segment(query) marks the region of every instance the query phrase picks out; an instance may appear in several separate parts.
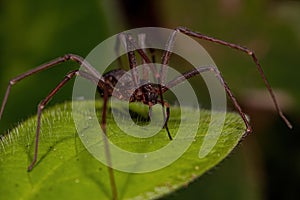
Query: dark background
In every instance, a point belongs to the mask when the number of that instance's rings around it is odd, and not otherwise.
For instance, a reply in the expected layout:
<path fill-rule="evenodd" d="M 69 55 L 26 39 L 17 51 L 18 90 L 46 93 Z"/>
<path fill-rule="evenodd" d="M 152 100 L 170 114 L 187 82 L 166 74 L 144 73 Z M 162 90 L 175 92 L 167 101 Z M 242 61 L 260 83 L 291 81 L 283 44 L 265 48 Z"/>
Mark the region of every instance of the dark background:
<path fill-rule="evenodd" d="M 298 199 L 298 191 L 300 183 L 299 104 L 300 96 L 299 88 L 300 62 L 299 56 L 300 48 L 300 1 L 268 0 L 211 0 L 197 1 L 187 0 L 183 1 L 163 0 L 142 1 L 134 0 L 92 0 L 83 2 L 78 0 L 47 0 L 43 1 L 25 0 L 1 0 L 0 5 L 0 97 L 2 101 L 8 81 L 15 76 L 51 59 L 67 53 L 75 53 L 84 57 L 97 45 L 111 35 L 127 29 L 148 26 L 156 26 L 170 28 L 178 26 L 185 26 L 202 33 L 246 46 L 255 51 L 273 88 L 277 93 L 281 106 L 292 122 L 295 127 L 292 131 L 288 129 L 276 114 L 257 71 L 249 56 L 234 50 L 205 42 L 200 42 L 209 52 L 245 109 L 250 116 L 255 132 L 247 138 L 232 155 L 220 165 L 198 180 L 187 187 L 166 198 L 167 199 L 231 199 Z M 73 63 L 66 63 L 27 79 L 13 87 L 6 109 L 0 123 L 0 129 L 2 133 L 28 117 L 35 114 L 37 105 L 45 96 L 64 76 L 67 72 L 78 67 Z M 56 96 L 50 104 L 71 100 L 72 82 Z"/>

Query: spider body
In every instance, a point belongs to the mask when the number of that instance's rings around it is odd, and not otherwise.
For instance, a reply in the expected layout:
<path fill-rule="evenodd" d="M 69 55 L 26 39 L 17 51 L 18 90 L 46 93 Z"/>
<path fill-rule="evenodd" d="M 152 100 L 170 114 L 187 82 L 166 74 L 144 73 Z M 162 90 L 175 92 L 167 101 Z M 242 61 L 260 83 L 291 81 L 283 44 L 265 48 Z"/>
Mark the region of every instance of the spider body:
<path fill-rule="evenodd" d="M 151 106 L 157 104 L 159 101 L 159 84 L 151 83 L 149 81 L 140 79 L 138 84 L 142 86 L 136 88 L 133 83 L 133 79 L 131 75 L 126 71 L 122 69 L 116 69 L 108 72 L 103 75 L 104 82 L 108 85 L 108 96 L 114 96 L 120 100 L 124 100 L 130 102 L 142 102 L 143 104 Z M 98 91 L 103 98 L 104 92 L 103 88 L 97 87 Z"/>
<path fill-rule="evenodd" d="M 147 63 L 158 83 L 151 83 L 147 80 L 141 79 L 134 73 L 129 74 L 123 69 L 118 69 L 110 71 L 102 76 L 84 59 L 78 55 L 68 54 L 41 65 L 18 76 L 10 80 L 3 100 L 0 112 L 0 119 L 1 119 L 11 88 L 14 85 L 25 78 L 62 63 L 70 60 L 80 64 L 84 70 L 75 70 L 68 73 L 62 81 L 42 100 L 38 106 L 37 117 L 37 123 L 34 156 L 32 161 L 27 170 L 31 171 L 35 165 L 38 155 L 38 147 L 40 131 L 42 111 L 54 95 L 71 79 L 76 76 L 80 76 L 94 83 L 97 87 L 97 89 L 104 100 L 101 121 L 101 128 L 106 135 L 106 117 L 108 97 L 113 96 L 120 100 L 124 100 L 129 102 L 141 102 L 149 106 L 149 116 L 151 119 L 151 107 L 156 104 L 161 104 L 163 109 L 164 123 L 164 127 L 168 134 L 170 140 L 172 139 L 168 127 L 168 121 L 170 114 L 170 109 L 169 104 L 164 101 L 163 97 L 163 93 L 169 89 L 192 77 L 208 71 L 213 72 L 224 88 L 233 105 L 243 120 L 246 126 L 245 135 L 253 131 L 248 120 L 234 95 L 216 67 L 212 66 L 202 66 L 186 72 L 170 81 L 164 85 L 158 84 L 165 80 L 160 80 L 166 75 L 158 73 L 154 65 L 151 65 L 151 62 L 143 48 L 138 45 L 131 36 L 124 33 L 123 38 L 124 45 L 128 50 L 128 57 L 129 65 L 131 70 L 137 67 L 135 52 L 137 52 L 142 59 L 144 64 Z M 170 49 L 174 46 L 175 36 L 179 32 L 188 36 L 229 47 L 245 53 L 251 57 L 257 68 L 264 83 L 270 94 L 276 109 L 280 116 L 290 129 L 292 126 L 283 114 L 279 106 L 269 83 L 266 78 L 259 62 L 253 51 L 241 46 L 218 39 L 201 34 L 184 27 L 177 27 L 170 36 L 168 43 L 166 45 L 166 49 L 163 54 L 161 63 L 163 66 L 168 64 L 172 53 Z M 117 191 L 112 167 L 108 167 L 112 192 L 112 198 L 117 200 Z M 105 148 L 108 161 L 110 164 L 109 148 Z M 140 41 L 139 44 L 145 44 L 145 41 Z M 109 142 L 105 140 L 105 145 Z M 150 53 L 152 53 L 150 48 Z"/>

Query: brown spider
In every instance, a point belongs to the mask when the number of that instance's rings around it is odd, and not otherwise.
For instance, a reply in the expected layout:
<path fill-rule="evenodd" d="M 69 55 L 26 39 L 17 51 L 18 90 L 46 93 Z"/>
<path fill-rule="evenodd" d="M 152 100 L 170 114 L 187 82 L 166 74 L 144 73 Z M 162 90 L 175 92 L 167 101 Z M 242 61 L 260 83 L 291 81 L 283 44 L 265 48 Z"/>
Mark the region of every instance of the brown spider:
<path fill-rule="evenodd" d="M 113 91 L 118 81 L 127 71 L 120 69 L 112 70 L 100 77 L 94 68 L 80 56 L 72 54 L 68 54 L 41 65 L 18 76 L 10 80 L 4 97 L 0 112 L 0 119 L 1 119 L 10 91 L 13 85 L 27 77 L 67 61 L 71 60 L 76 62 L 82 66 L 85 70 L 75 70 L 68 73 L 65 77 L 38 105 L 36 135 L 34 156 L 32 162 L 28 167 L 28 171 L 32 170 L 37 160 L 41 118 L 42 111 L 50 100 L 67 82 L 75 76 L 80 76 L 93 82 L 104 99 L 101 123 L 102 130 L 106 135 L 106 115 L 108 98 L 113 95 L 120 100 L 126 100 L 130 102 L 141 102 L 149 106 L 149 117 L 151 117 L 151 107 L 156 104 L 161 104 L 163 108 L 164 122 L 164 128 L 166 129 L 169 139 L 173 140 L 168 128 L 168 121 L 170 114 L 170 107 L 168 103 L 163 100 L 163 93 L 174 86 L 186 80 L 203 72 L 209 71 L 213 71 L 225 89 L 228 96 L 231 100 L 234 106 L 246 125 L 246 134 L 253 132 L 250 124 L 237 101 L 218 69 L 212 66 L 198 67 L 179 76 L 164 85 L 145 82 L 140 88 L 134 89 L 139 80 L 133 72 L 127 79 L 126 86 L 123 90 Z M 170 49 L 173 45 L 176 33 L 180 32 L 189 36 L 219 44 L 241 51 L 251 56 L 257 68 L 264 83 L 270 94 L 277 111 L 280 116 L 290 129 L 293 127 L 283 114 L 279 106 L 269 83 L 266 78 L 259 62 L 253 51 L 241 46 L 210 37 L 183 27 L 179 27 L 174 30 L 167 44 L 168 50 L 164 51 L 162 59 L 162 65 L 167 65 L 170 59 L 171 53 Z M 164 74 L 158 72 L 146 54 L 144 50 L 140 48 L 131 36 L 125 34 L 128 49 L 134 48 L 141 57 L 144 62 L 148 64 L 159 84 Z M 113 199 L 117 199 L 117 192 L 112 168 L 108 167 L 110 177 Z M 137 67 L 135 51 L 129 50 L 128 55 L 130 70 Z M 109 149 L 106 149 L 107 153 L 109 156 Z"/>

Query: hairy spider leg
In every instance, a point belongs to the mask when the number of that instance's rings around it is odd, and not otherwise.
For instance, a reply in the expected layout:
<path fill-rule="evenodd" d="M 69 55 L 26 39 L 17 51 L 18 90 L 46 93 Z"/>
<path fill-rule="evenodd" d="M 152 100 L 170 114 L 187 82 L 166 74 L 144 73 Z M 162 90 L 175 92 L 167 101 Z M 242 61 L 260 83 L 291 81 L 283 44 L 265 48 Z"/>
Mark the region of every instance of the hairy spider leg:
<path fill-rule="evenodd" d="M 167 123 L 169 119 L 170 115 L 170 105 L 166 102 L 164 102 L 164 106 L 166 107 L 166 116 L 164 119 L 164 123 L 163 127 L 165 127 L 168 134 L 169 139 L 172 140 L 172 137 L 168 128 Z M 138 34 L 138 45 L 144 52 L 146 55 L 146 34 Z M 149 80 L 149 70 L 147 65 L 142 68 L 143 72 L 143 79 L 145 80 Z M 151 57 L 152 63 L 155 63 L 155 50 L 153 49 L 149 49 L 149 50 Z M 148 116 L 151 120 L 152 111 L 152 107 L 153 105 L 150 101 L 149 103 L 149 109 Z M 143 58 L 141 63 L 146 64 L 146 62 Z M 161 80 L 163 84 L 164 82 L 164 78 L 162 76 Z M 163 101 L 158 100 L 158 102 L 162 104 Z"/>
<path fill-rule="evenodd" d="M 162 80 L 160 75 L 157 70 L 155 66 L 148 57 L 147 55 L 142 48 L 138 46 L 138 45 L 132 36 L 127 34 L 125 35 L 128 39 L 128 42 L 132 44 L 134 48 L 142 58 L 145 62 L 145 63 L 149 65 L 149 67 L 152 72 L 154 77 L 157 81 L 159 90 L 159 95 L 162 107 L 163 118 L 165 119 L 164 122 L 165 120 L 164 126 L 163 126 L 166 130 L 170 139 L 171 140 L 172 140 L 172 136 L 171 135 L 168 128 L 168 122 L 169 116 L 166 116 L 165 109 L 165 104 L 163 98 L 162 84 Z"/>
<path fill-rule="evenodd" d="M 201 39 L 213 42 L 213 43 L 217 43 L 243 52 L 247 54 L 252 57 L 252 59 L 255 64 L 264 83 L 271 97 L 277 111 L 279 115 L 289 128 L 292 129 L 292 125 L 283 113 L 278 103 L 274 93 L 269 82 L 266 77 L 260 64 L 254 52 L 254 51 L 242 46 L 226 42 L 221 40 L 206 36 L 200 33 L 192 31 L 184 27 L 179 27 L 175 29 L 187 35 Z"/>
<path fill-rule="evenodd" d="M 165 48 L 167 49 L 163 52 L 162 61 L 162 67 L 160 73 L 162 77 L 163 81 L 166 80 L 167 68 L 170 58 L 172 54 L 172 49 L 174 45 L 176 33 L 176 31 L 174 31 L 170 36 L 168 40 Z"/>
<path fill-rule="evenodd" d="M 30 76 L 47 69 L 55 66 L 66 61 L 71 60 L 76 62 L 80 64 L 87 72 L 79 70 L 76 70 L 69 73 L 66 76 L 46 97 L 38 106 L 37 117 L 37 125 L 35 142 L 35 146 L 34 155 L 32 163 L 28 166 L 28 171 L 32 170 L 37 160 L 39 136 L 40 132 L 41 118 L 42 111 L 46 105 L 51 99 L 70 79 L 76 75 L 79 75 L 95 83 L 98 87 L 103 88 L 105 95 L 103 109 L 102 114 L 101 127 L 105 135 L 106 133 L 106 118 L 106 113 L 108 97 L 107 90 L 109 86 L 102 81 L 99 73 L 86 61 L 81 57 L 77 55 L 73 54 L 67 54 L 62 57 L 57 58 L 47 63 L 41 65 L 18 76 L 10 80 L 9 84 L 7 88 L 1 108 L 0 113 L 0 120 L 2 115 L 12 86 L 29 76 Z M 107 160 L 110 165 L 108 168 L 113 199 L 116 200 L 117 198 L 117 192 L 115 180 L 113 170 L 111 167 L 111 160 L 109 151 L 107 138 L 103 136 L 105 144 L 105 151 Z"/>
<path fill-rule="evenodd" d="M 271 97 L 277 111 L 279 115 L 289 128 L 292 129 L 292 125 L 283 113 L 278 103 L 274 93 L 270 85 L 256 56 L 254 52 L 254 51 L 242 46 L 224 41 L 222 40 L 207 36 L 184 27 L 177 27 L 174 31 L 169 40 L 169 48 L 171 49 L 174 44 L 176 32 L 180 32 L 189 36 L 197 38 L 202 40 L 211 41 L 209 42 L 220 44 L 240 51 L 246 53 L 250 56 L 251 56 L 253 61 L 255 64 L 264 83 Z M 171 51 L 168 50 L 164 52 L 163 59 L 163 64 L 167 64 L 169 60 L 171 55 Z M 236 107 L 239 105 L 233 105 Z"/>
<path fill-rule="evenodd" d="M 115 46 L 115 51 L 118 56 L 120 52 L 121 43 L 123 43 L 124 48 L 127 49 L 127 45 L 126 38 L 124 34 L 125 33 L 122 33 L 118 34 Z M 142 34 L 138 34 L 138 45 L 144 52 L 146 54 L 146 34 L 140 33 Z M 149 71 L 147 68 L 143 68 L 143 80 L 148 80 L 149 75 Z M 152 63 L 155 63 L 155 53 L 154 49 L 149 49 L 149 51 L 151 55 Z M 120 55 L 117 59 L 120 68 L 126 70 L 122 62 Z M 142 64 L 146 64 L 146 62 L 143 58 L 142 60 Z"/>
<path fill-rule="evenodd" d="M 120 68 L 124 69 L 124 68 L 121 57 L 120 55 L 119 57 L 120 53 L 120 49 L 122 37 L 119 33 L 116 40 L 115 46 L 114 49 L 115 47 L 115 52 L 118 57 L 117 59 L 118 65 Z"/>
<path fill-rule="evenodd" d="M 106 119 L 108 95 L 108 90 L 110 86 L 103 81 L 84 71 L 79 70 L 75 70 L 70 72 L 69 72 L 61 82 L 46 96 L 46 98 L 41 101 L 38 106 L 37 117 L 37 123 L 35 143 L 35 148 L 34 155 L 32 163 L 31 163 L 28 168 L 28 172 L 29 170 L 30 172 L 36 163 L 38 154 L 38 147 L 40 131 L 41 120 L 42 112 L 45 107 L 55 94 L 69 81 L 75 76 L 80 76 L 87 79 L 88 80 L 92 81 L 94 83 L 104 91 L 104 101 L 103 105 L 102 114 L 101 127 L 104 133 L 103 138 L 105 146 L 105 153 L 108 165 L 108 170 L 110 179 L 110 183 L 112 191 L 112 195 L 113 199 L 117 199 L 117 191 L 116 186 L 113 169 L 111 167 L 112 165 L 110 153 L 107 137 L 106 128 Z"/>
<path fill-rule="evenodd" d="M 144 34 L 138 34 L 138 45 L 144 52 L 146 55 L 146 34 L 142 33 Z M 142 69 L 142 79 L 145 80 L 149 80 L 149 70 L 147 65 L 144 65 Z M 142 64 L 146 64 L 146 62 L 143 58 L 142 60 Z M 152 61 L 154 64 L 155 62 L 153 62 L 153 59 L 152 60 Z"/>
<path fill-rule="evenodd" d="M 131 71 L 131 74 L 133 78 L 135 88 L 141 89 L 137 87 L 137 83 L 140 83 L 139 75 L 138 74 L 135 69 L 136 69 L 137 65 L 135 53 L 134 52 L 132 43 L 131 43 L 126 35 L 122 33 L 122 34 L 119 35 L 119 38 L 122 42 L 124 47 L 127 49 L 128 53 L 127 52 L 130 67 Z M 146 51 L 142 48 L 145 47 L 145 34 L 139 34 L 138 37 L 138 44 L 145 54 L 146 56 Z M 143 75 L 143 80 L 149 80 L 149 72 L 145 65 L 142 69 Z M 153 105 L 150 101 L 148 104 L 149 108 L 148 113 L 149 120 L 151 120 L 152 111 L 152 107 Z M 145 59 L 142 58 L 142 63 L 144 64 L 146 63 Z"/>
<path fill-rule="evenodd" d="M 78 63 L 85 68 L 86 72 L 87 71 L 96 77 L 100 78 L 101 77 L 99 73 L 87 62 L 81 57 L 77 55 L 73 54 L 67 54 L 63 56 L 52 60 L 49 62 L 41 65 L 18 76 L 10 80 L 1 106 L 0 115 L 0 119 L 1 119 L 5 106 L 7 102 L 8 97 L 10 93 L 11 87 L 20 81 L 27 77 L 47 69 L 50 68 L 51 68 L 59 64 L 67 61 L 70 60 L 74 61 Z"/>
<path fill-rule="evenodd" d="M 138 88 L 138 83 L 140 82 L 139 77 L 137 73 L 136 66 L 137 68 L 137 63 L 135 53 L 133 47 L 133 46 L 128 40 L 124 34 L 120 34 L 121 41 L 122 41 L 125 48 L 128 52 L 127 54 L 129 62 L 130 71 L 131 71 L 132 78 L 135 88 Z"/>
<path fill-rule="evenodd" d="M 171 82 L 167 83 L 166 87 L 163 88 L 163 92 L 164 92 L 177 85 L 181 83 L 190 78 L 200 74 L 204 72 L 208 72 L 209 71 L 213 72 L 220 82 L 225 89 L 226 92 L 233 104 L 236 109 L 243 120 L 246 126 L 246 131 L 245 136 L 252 132 L 252 129 L 250 123 L 242 110 L 242 109 L 237 100 L 233 94 L 231 90 L 226 82 L 222 76 L 220 72 L 216 67 L 212 66 L 200 66 L 202 67 L 198 67 L 190 71 L 186 72 L 170 81 Z"/>
<path fill-rule="evenodd" d="M 147 53 L 146 50 L 147 49 L 146 42 L 146 35 L 145 33 L 141 33 L 139 34 L 138 35 L 138 46 L 143 50 L 145 54 Z M 145 80 L 149 80 L 149 68 L 148 70 L 149 66 L 147 65 L 144 66 L 146 67 L 143 67 L 143 79 Z M 156 63 L 155 54 L 155 49 L 151 48 L 149 48 L 149 51 L 151 58 L 152 63 Z M 142 60 L 142 64 L 146 64 L 146 61 L 143 58 Z"/>
<path fill-rule="evenodd" d="M 164 106 L 166 109 L 166 118 L 164 120 L 164 124 L 163 126 L 165 127 L 168 134 L 169 139 L 172 140 L 172 137 L 169 130 L 167 125 L 170 115 L 170 107 L 169 103 L 168 103 L 164 101 L 158 100 L 159 103 L 164 104 Z"/>
<path fill-rule="evenodd" d="M 106 159 L 107 159 L 109 175 L 110 179 L 110 183 L 112 191 L 112 198 L 113 200 L 117 200 L 118 198 L 117 188 L 116 185 L 113 168 L 112 167 L 112 163 L 110 153 L 109 142 L 107 138 L 106 125 L 106 124 L 107 104 L 109 95 L 108 96 L 108 91 L 110 86 L 108 84 L 104 84 L 103 87 L 102 87 L 101 82 L 101 80 L 99 80 L 98 85 L 98 87 L 102 88 L 103 88 L 104 93 L 103 94 L 104 101 L 103 104 L 102 112 L 101 127 L 104 133 L 103 138 L 105 146 Z"/>

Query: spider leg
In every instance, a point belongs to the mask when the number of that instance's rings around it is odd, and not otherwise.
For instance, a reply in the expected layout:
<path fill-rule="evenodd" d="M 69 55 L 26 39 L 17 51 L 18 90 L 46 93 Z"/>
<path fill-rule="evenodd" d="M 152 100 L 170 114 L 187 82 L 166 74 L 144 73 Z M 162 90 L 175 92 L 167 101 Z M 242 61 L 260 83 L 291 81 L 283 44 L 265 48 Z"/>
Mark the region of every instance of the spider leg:
<path fill-rule="evenodd" d="M 152 107 L 153 105 L 150 101 L 148 104 L 149 107 L 148 112 L 148 119 L 151 120 L 152 114 Z"/>
<path fill-rule="evenodd" d="M 170 113 L 170 105 L 166 102 L 164 102 L 164 107 L 166 107 L 166 118 L 165 116 L 164 121 L 163 128 L 165 128 L 167 132 L 169 139 L 171 140 L 173 139 L 169 131 L 168 125 L 167 124 L 169 119 Z M 148 116 L 149 120 L 151 120 L 152 114 L 152 108 L 153 104 L 150 102 L 147 104 L 149 105 Z M 158 101 L 161 105 L 162 101 L 159 100 Z"/>
<path fill-rule="evenodd" d="M 247 118 L 237 100 L 233 94 L 227 83 L 225 81 L 220 72 L 216 67 L 212 66 L 205 66 L 203 67 L 198 67 L 177 77 L 168 83 L 164 89 L 164 92 L 173 87 L 185 81 L 185 80 L 197 75 L 201 74 L 201 73 L 210 71 L 214 73 L 219 80 L 233 104 L 235 108 L 236 109 L 243 120 L 246 126 L 246 134 L 248 134 L 252 132 L 252 129 L 250 123 Z"/>
<path fill-rule="evenodd" d="M 37 122 L 36 135 L 35 146 L 34 157 L 32 162 L 29 166 L 27 171 L 31 171 L 37 160 L 38 150 L 38 144 L 40 132 L 40 128 L 41 118 L 42 112 L 44 108 L 54 95 L 71 79 L 75 76 L 78 75 L 85 77 L 89 79 L 94 82 L 98 79 L 97 78 L 91 79 L 92 75 L 89 74 L 83 71 L 75 70 L 70 72 L 69 72 L 61 82 L 46 96 L 46 98 L 41 101 L 38 106 L 37 115 Z M 105 84 L 100 81 L 102 83 L 101 86 Z"/>
<path fill-rule="evenodd" d="M 120 34 L 121 41 L 122 41 L 124 46 L 127 50 L 128 51 L 127 55 L 128 55 L 129 64 L 131 71 L 131 73 L 135 88 L 137 88 L 139 81 L 139 77 L 136 70 L 137 64 L 135 53 L 133 50 L 133 46 L 129 41 L 128 43 L 128 39 L 125 34 Z"/>
<path fill-rule="evenodd" d="M 103 85 L 104 90 L 103 97 L 104 99 L 102 113 L 101 127 L 104 134 L 103 137 L 104 142 L 105 146 L 106 160 L 107 158 L 109 176 L 110 178 L 110 183 L 112 191 L 112 198 L 113 200 L 117 200 L 117 191 L 116 184 L 114 176 L 114 172 L 112 167 L 112 163 L 110 153 L 109 146 L 109 142 L 107 138 L 106 125 L 107 104 L 108 100 L 108 92 L 109 86 L 105 84 Z"/>
<path fill-rule="evenodd" d="M 176 33 L 176 29 L 170 36 L 167 42 L 166 48 L 167 48 L 164 52 L 162 58 L 162 64 L 161 73 L 160 71 L 162 78 L 162 80 L 165 81 L 166 79 L 167 70 L 167 66 L 168 64 L 172 53 L 171 50 L 173 48 L 175 40 Z"/>
<path fill-rule="evenodd" d="M 172 140 L 172 136 L 171 135 L 168 127 L 168 123 L 170 115 L 170 106 L 167 102 L 158 100 L 159 103 L 164 104 L 164 107 L 166 107 L 166 118 L 165 118 L 163 127 L 165 128 L 168 134 L 169 139 Z"/>
<path fill-rule="evenodd" d="M 140 34 L 138 34 L 138 47 L 139 47 L 143 50 L 145 54 L 147 53 L 146 50 L 146 34 L 142 33 Z M 155 49 L 151 48 L 149 48 L 149 52 L 151 56 L 151 59 L 152 63 L 156 63 L 155 54 Z M 144 66 L 143 71 L 143 79 L 145 80 L 149 80 L 149 74 L 148 65 L 146 69 Z M 147 62 L 143 59 L 142 58 L 142 63 L 145 64 L 147 64 Z"/>
<path fill-rule="evenodd" d="M 145 51 L 146 45 L 146 34 L 138 34 L 138 46 L 142 49 L 145 54 L 146 54 L 146 49 Z M 142 67 L 142 72 L 143 80 L 149 80 L 149 70 L 147 65 L 144 65 L 143 69 Z M 146 62 L 143 58 L 142 60 L 142 64 L 146 64 Z"/>
<path fill-rule="evenodd" d="M 286 124 L 291 130 L 292 126 L 288 119 L 286 118 L 281 109 L 277 101 L 274 93 L 270 85 L 256 56 L 254 52 L 254 51 L 251 50 L 245 47 L 235 44 L 227 42 L 222 40 L 207 36 L 197 32 L 195 32 L 187 28 L 183 27 L 177 27 L 174 32 L 174 36 L 178 31 L 189 36 L 208 41 L 226 46 L 243 52 L 247 54 L 252 57 L 253 62 L 254 62 L 267 89 L 271 97 L 277 111 L 279 115 Z M 170 51 L 166 57 L 169 57 L 171 54 Z M 175 40 L 171 38 L 171 44 Z"/>
<path fill-rule="evenodd" d="M 138 34 L 138 45 L 142 50 L 143 48 L 143 50 L 146 55 L 146 34 Z M 145 80 L 149 80 L 149 68 L 148 70 L 149 66 L 147 65 L 145 65 L 142 70 L 143 74 L 143 79 Z M 149 52 L 151 56 L 151 59 L 152 63 L 156 63 L 155 54 L 155 49 L 151 48 L 149 48 Z M 147 63 L 143 58 L 142 60 L 142 64 L 147 64 Z M 162 83 L 164 83 L 163 80 L 162 78 Z"/>
<path fill-rule="evenodd" d="M 156 68 L 154 64 L 151 61 L 143 49 L 141 49 L 141 48 L 132 37 L 131 35 L 126 35 L 126 36 L 128 39 L 129 43 L 133 44 L 132 45 L 136 50 L 140 56 L 141 56 L 145 63 L 149 65 L 149 67 L 153 74 L 155 79 L 159 82 L 157 83 L 161 83 L 161 77 L 159 73 L 158 73 Z"/>
<path fill-rule="evenodd" d="M 164 121 L 164 127 L 165 127 L 167 132 L 170 139 L 171 141 L 172 139 L 167 124 L 169 116 L 165 114 L 165 108 L 164 108 L 166 105 L 163 99 L 163 91 L 162 80 L 160 75 L 161 74 L 157 72 L 157 70 L 154 65 L 151 61 L 146 54 L 143 49 L 142 49 L 138 46 L 133 38 L 129 35 L 126 36 L 128 36 L 128 40 L 133 46 L 137 51 L 142 58 L 149 66 L 152 71 L 152 72 L 158 83 L 159 92 L 160 102 L 162 106 L 162 110 Z M 167 113 L 169 108 L 167 108 Z"/>
<path fill-rule="evenodd" d="M 73 54 L 67 54 L 63 56 L 50 61 L 50 62 L 43 64 L 18 76 L 10 80 L 1 106 L 0 113 L 0 119 L 1 119 L 5 106 L 7 102 L 8 97 L 10 93 L 11 87 L 20 81 L 26 78 L 27 77 L 47 69 L 55 66 L 59 64 L 70 60 L 78 63 L 88 72 L 99 79 L 100 79 L 101 76 L 100 75 L 90 64 L 81 57 L 77 55 Z"/>
<path fill-rule="evenodd" d="M 115 50 L 117 57 L 118 55 L 117 61 L 118 59 L 118 63 L 120 68 L 124 69 L 124 68 L 121 57 L 119 56 L 120 52 L 120 44 L 122 39 L 121 37 L 123 36 L 119 35 L 118 35 L 115 46 Z"/>
<path fill-rule="evenodd" d="M 41 101 L 38 106 L 37 117 L 37 125 L 36 132 L 35 145 L 34 156 L 32 161 L 28 168 L 28 171 L 31 171 L 36 163 L 38 154 L 38 147 L 40 133 L 41 121 L 42 112 L 45 107 L 55 94 L 70 80 L 75 76 L 80 76 L 89 80 L 96 84 L 99 87 L 104 88 L 104 100 L 103 111 L 102 116 L 101 127 L 105 135 L 106 135 L 106 115 L 108 94 L 108 90 L 110 86 L 106 84 L 106 83 L 94 76 L 84 71 L 79 70 L 76 70 L 69 72 L 61 82 L 46 96 L 46 98 Z M 106 139 L 104 140 L 105 146 L 106 158 L 107 158 L 109 165 L 108 169 L 109 173 L 112 192 L 113 199 L 117 199 L 117 193 L 115 180 L 113 172 L 113 170 L 111 167 L 111 161 L 108 143 L 107 138 L 103 136 Z"/>
<path fill-rule="evenodd" d="M 150 51 L 152 63 L 156 63 L 155 53 L 155 49 L 151 48 L 148 50 Z"/>

